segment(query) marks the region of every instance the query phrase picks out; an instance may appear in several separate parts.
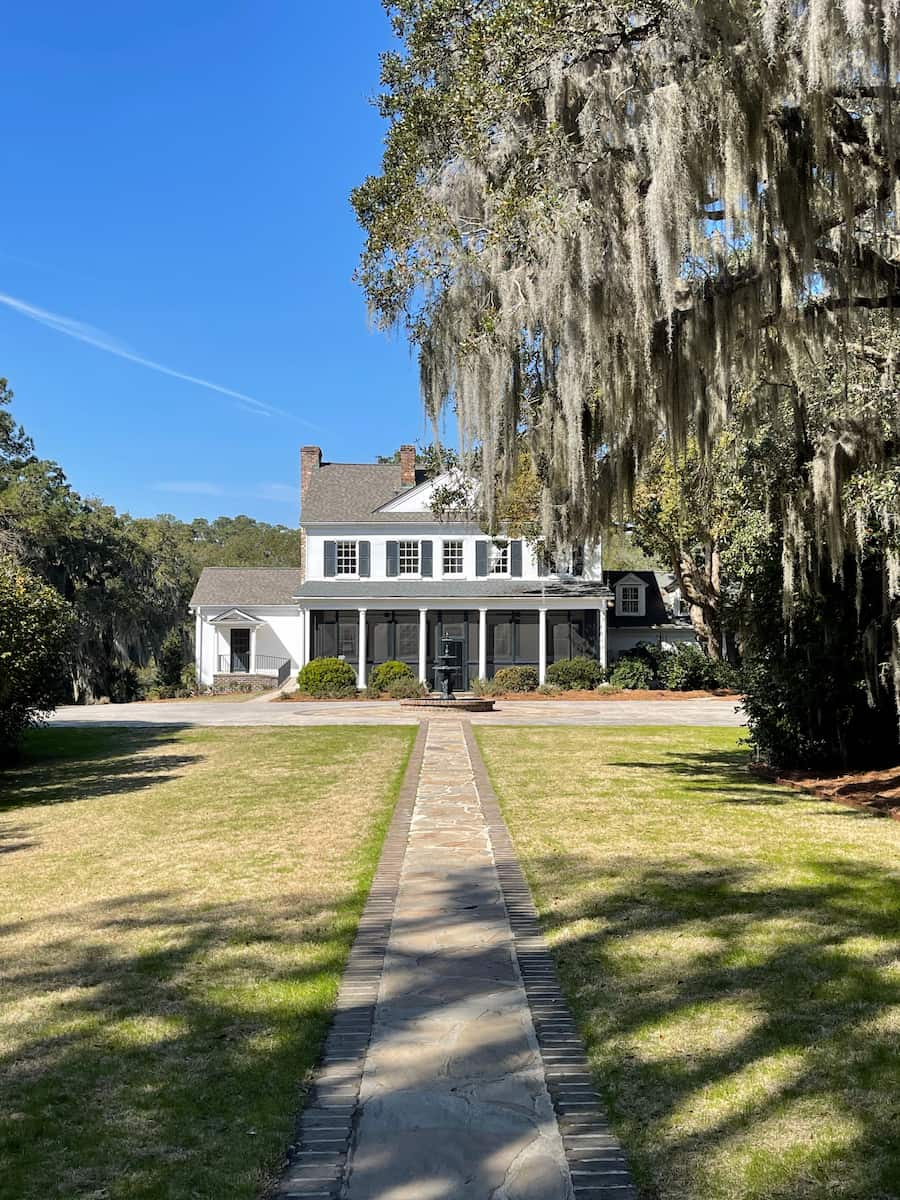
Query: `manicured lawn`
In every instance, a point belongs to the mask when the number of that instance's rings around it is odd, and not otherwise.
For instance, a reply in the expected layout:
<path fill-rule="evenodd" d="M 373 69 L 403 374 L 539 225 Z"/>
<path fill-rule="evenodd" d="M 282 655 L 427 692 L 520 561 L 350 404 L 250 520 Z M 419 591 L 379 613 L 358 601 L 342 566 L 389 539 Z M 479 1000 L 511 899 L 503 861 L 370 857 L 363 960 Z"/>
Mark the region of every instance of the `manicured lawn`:
<path fill-rule="evenodd" d="M 304 729 L 48 729 L 32 735 L 27 763 L 0 775 L 0 1199 L 5 1200 L 247 1200 L 258 1195 L 289 1142 L 305 1074 L 314 1063 L 414 735 L 414 729 L 348 727 Z"/>
<path fill-rule="evenodd" d="M 900 824 L 756 780 L 745 772 L 737 731 L 713 729 L 520 729 L 480 728 L 477 734 L 599 1079 L 647 1200 L 893 1200 L 900 1198 Z"/>

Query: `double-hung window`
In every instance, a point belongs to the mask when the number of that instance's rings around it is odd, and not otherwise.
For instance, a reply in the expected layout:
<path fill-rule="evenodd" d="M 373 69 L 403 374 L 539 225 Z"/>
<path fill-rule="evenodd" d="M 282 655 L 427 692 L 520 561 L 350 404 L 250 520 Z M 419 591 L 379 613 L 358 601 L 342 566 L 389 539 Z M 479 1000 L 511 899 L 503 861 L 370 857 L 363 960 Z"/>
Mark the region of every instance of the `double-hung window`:
<path fill-rule="evenodd" d="M 443 544 L 443 575 L 462 575 L 464 567 L 463 562 L 463 540 L 446 540 Z"/>
<path fill-rule="evenodd" d="M 509 573 L 509 543 L 492 543 L 490 548 L 489 567 L 489 575 L 505 575 Z"/>
<path fill-rule="evenodd" d="M 640 615 L 640 588 L 636 585 L 622 585 L 619 589 L 619 612 L 623 615 Z"/>
<path fill-rule="evenodd" d="M 399 575 L 418 575 L 420 571 L 420 548 L 418 540 L 400 540 L 399 545 Z"/>
<path fill-rule="evenodd" d="M 356 575 L 358 570 L 357 545 L 356 541 L 337 541 L 336 546 L 336 575 Z"/>

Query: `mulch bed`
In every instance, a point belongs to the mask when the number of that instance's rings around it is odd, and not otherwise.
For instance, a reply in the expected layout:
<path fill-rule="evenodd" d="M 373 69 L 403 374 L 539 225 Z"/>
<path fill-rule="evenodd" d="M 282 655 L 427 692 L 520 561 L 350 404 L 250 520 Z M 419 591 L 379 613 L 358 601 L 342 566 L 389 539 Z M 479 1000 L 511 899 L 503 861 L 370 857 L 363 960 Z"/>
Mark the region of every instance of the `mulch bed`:
<path fill-rule="evenodd" d="M 698 699 L 718 699 L 738 702 L 741 698 L 740 694 L 729 690 L 703 691 L 634 690 L 610 692 L 599 692 L 591 690 L 575 690 L 549 695 L 534 692 L 526 693 L 503 693 L 489 698 L 507 701 L 590 701 L 594 702 L 647 700 L 660 701 L 676 701 Z M 372 699 L 364 694 L 337 698 L 329 697 L 316 697 L 296 692 L 278 697 L 279 702 L 315 703 Z M 389 696 L 383 695 L 377 698 L 381 701 L 389 700 Z"/>
<path fill-rule="evenodd" d="M 697 699 L 716 699 L 740 701 L 741 697 L 739 693 L 728 690 L 707 691 L 703 690 L 687 691 L 673 691 L 658 689 L 597 692 L 593 690 L 579 690 L 565 691 L 552 695 L 537 693 L 504 693 L 491 697 L 505 701 L 590 701 L 594 702 L 615 701 L 677 701 Z"/>
<path fill-rule="evenodd" d="M 874 771 L 810 775 L 798 770 L 779 773 L 767 769 L 761 772 L 776 781 L 807 792 L 811 792 L 823 798 L 864 810 L 873 814 L 900 820 L 900 765 L 893 767 Z"/>

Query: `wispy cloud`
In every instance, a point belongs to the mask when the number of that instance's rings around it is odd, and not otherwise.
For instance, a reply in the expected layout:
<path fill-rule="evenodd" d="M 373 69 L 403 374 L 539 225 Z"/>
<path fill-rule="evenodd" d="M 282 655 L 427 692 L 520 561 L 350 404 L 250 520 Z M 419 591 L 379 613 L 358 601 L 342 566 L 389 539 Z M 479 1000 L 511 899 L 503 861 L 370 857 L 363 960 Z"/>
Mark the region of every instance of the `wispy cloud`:
<path fill-rule="evenodd" d="M 281 416 L 320 432 L 321 427 L 280 408 L 251 396 L 200 377 L 176 370 L 137 353 L 110 334 L 86 323 L 50 311 L 4 293 L 0 293 L 0 304 L 55 331 L 122 359 L 165 375 L 218 393 L 231 398 L 242 408 L 258 416 Z"/>

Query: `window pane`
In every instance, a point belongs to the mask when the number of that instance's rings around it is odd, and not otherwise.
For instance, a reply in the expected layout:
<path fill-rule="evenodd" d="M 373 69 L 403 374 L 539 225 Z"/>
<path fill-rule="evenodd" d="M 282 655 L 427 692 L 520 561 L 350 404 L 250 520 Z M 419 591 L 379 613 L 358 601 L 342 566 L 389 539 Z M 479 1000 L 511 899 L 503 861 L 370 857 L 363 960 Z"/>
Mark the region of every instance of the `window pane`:
<path fill-rule="evenodd" d="M 539 630 L 537 613 L 524 613 L 519 615 L 518 631 L 517 661 L 528 663 L 537 663 L 539 655 Z"/>
<path fill-rule="evenodd" d="M 386 661 L 391 657 L 390 642 L 390 637 L 392 614 L 388 612 L 376 612 L 367 615 L 367 655 L 370 660 L 377 663 Z"/>
<path fill-rule="evenodd" d="M 419 626 L 418 615 L 410 616 L 403 614 L 398 614 L 396 620 L 396 642 L 395 655 L 399 659 L 418 663 L 418 650 Z"/>
<path fill-rule="evenodd" d="M 548 614 L 548 648 L 551 662 L 570 657 L 570 637 L 568 613 Z"/>
<path fill-rule="evenodd" d="M 443 542 L 443 573 L 446 575 L 463 574 L 463 542 L 459 540 L 451 540 Z"/>
<path fill-rule="evenodd" d="M 337 653 L 337 627 L 333 613 L 331 614 L 314 614 L 314 628 L 313 651 L 315 657 L 334 657 Z"/>
<path fill-rule="evenodd" d="M 357 574 L 357 547 L 355 541 L 337 541 L 336 546 L 336 570 L 338 575 Z"/>
<path fill-rule="evenodd" d="M 583 656 L 593 656 L 593 646 L 590 639 L 583 611 L 574 611 L 570 614 L 571 626 L 571 651 L 572 657 Z"/>
<path fill-rule="evenodd" d="M 492 543 L 490 550 L 490 574 L 504 574 L 508 573 L 509 548 L 508 544 L 504 544 Z"/>
<path fill-rule="evenodd" d="M 399 575 L 419 574 L 419 541 L 407 540 L 399 541 Z"/>
<path fill-rule="evenodd" d="M 354 660 L 358 657 L 358 643 L 359 621 L 358 614 L 351 612 L 340 612 L 338 616 L 338 627 L 337 650 L 338 655 L 343 655 L 349 659 Z"/>
<path fill-rule="evenodd" d="M 488 656 L 496 661 L 501 660 L 508 662 L 512 660 L 512 624 L 510 614 L 488 614 Z"/>

